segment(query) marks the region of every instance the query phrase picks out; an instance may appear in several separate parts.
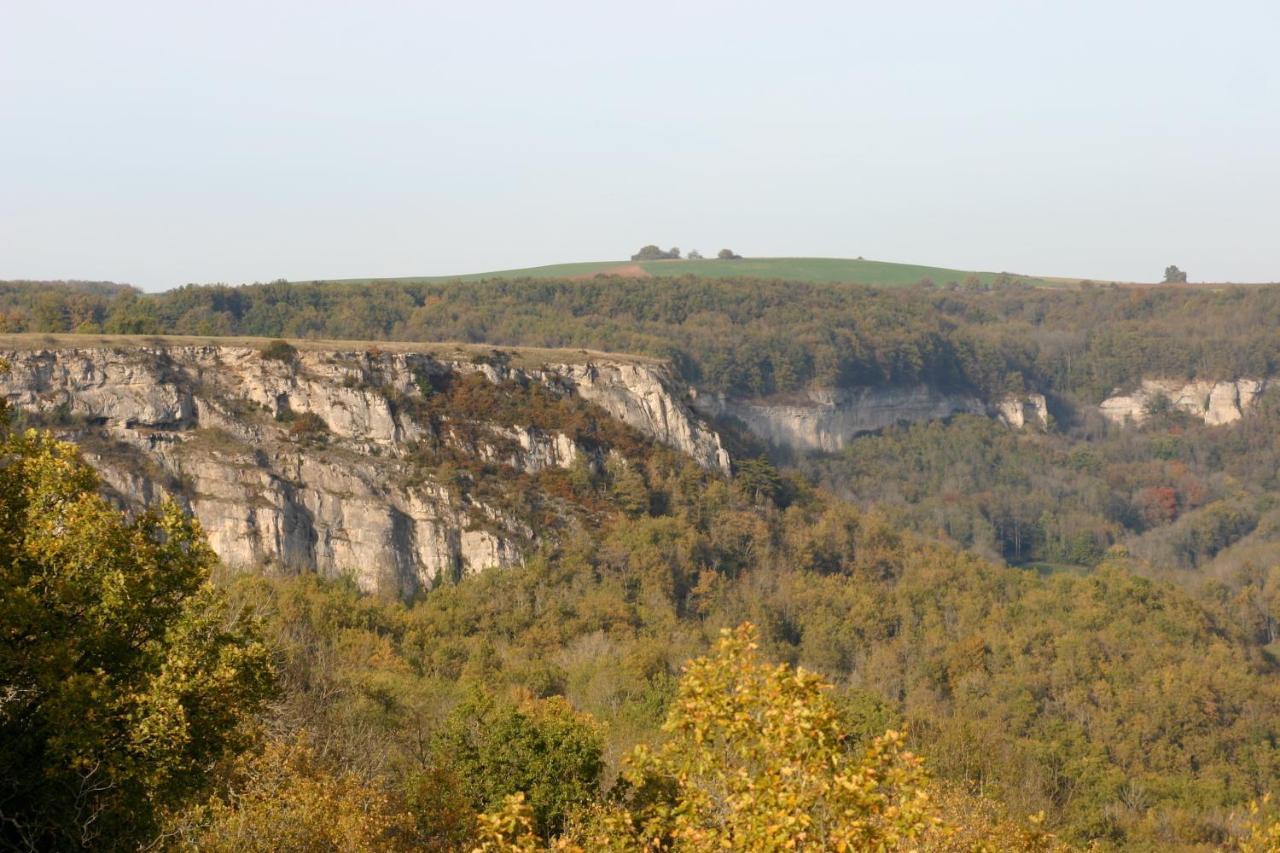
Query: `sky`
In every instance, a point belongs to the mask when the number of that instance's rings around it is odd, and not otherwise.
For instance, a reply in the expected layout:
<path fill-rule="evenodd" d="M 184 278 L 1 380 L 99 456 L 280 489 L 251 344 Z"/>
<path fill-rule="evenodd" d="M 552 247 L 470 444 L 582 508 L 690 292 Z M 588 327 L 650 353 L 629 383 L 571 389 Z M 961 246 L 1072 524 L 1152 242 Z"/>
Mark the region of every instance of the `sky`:
<path fill-rule="evenodd" d="M 1194 281 L 1280 281 L 1280 66 L 1274 58 L 1280 3 L 1270 2 L 768 2 L 324 2 L 0 0 L 0 278 L 122 280 L 151 291 L 196 282 L 452 274 L 573 261 L 623 259 L 648 242 L 711 253 L 727 246 L 745 255 L 856 257 L 974 269 L 1117 280 L 1158 280 L 1168 263 L 1183 267 Z"/>

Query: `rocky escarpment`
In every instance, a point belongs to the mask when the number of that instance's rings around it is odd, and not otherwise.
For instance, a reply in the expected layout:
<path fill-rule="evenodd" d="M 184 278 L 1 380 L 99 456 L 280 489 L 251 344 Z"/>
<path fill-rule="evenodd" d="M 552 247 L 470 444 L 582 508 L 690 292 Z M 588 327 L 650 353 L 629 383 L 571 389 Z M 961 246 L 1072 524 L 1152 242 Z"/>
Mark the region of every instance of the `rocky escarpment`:
<path fill-rule="evenodd" d="M 946 391 L 924 384 L 904 386 L 813 389 L 792 399 L 736 399 L 713 393 L 694 394 L 692 407 L 710 418 L 731 418 L 771 445 L 799 451 L 838 452 L 857 436 L 902 423 L 926 422 L 962 414 L 987 415 L 1014 429 L 1049 429 L 1051 420 L 1046 396 L 1035 392 L 1011 394 L 986 402 L 973 393 Z M 1161 407 L 1184 412 L 1215 426 L 1235 422 L 1250 410 L 1270 385 L 1266 379 L 1244 378 L 1231 381 L 1148 379 L 1127 394 L 1118 390 L 1098 406 L 1102 415 L 1114 422 L 1140 424 Z"/>
<path fill-rule="evenodd" d="M 1044 397 L 1038 394 L 1011 396 L 992 407 L 972 393 L 943 391 L 925 384 L 906 386 L 810 390 L 802 399 L 788 401 L 738 400 L 711 394 L 697 395 L 693 402 L 695 408 L 710 417 L 728 417 L 741 422 L 753 433 L 773 445 L 803 451 L 837 452 L 858 435 L 878 430 L 904 422 L 912 423 L 940 419 L 963 413 L 991 415 L 1014 427 L 1047 426 L 1048 414 Z"/>
<path fill-rule="evenodd" d="M 498 501 L 460 492 L 455 484 L 414 462 L 427 445 L 525 474 L 577 464 L 599 466 L 607 449 L 575 439 L 569 432 L 535 428 L 515 415 L 504 421 L 450 411 L 436 391 L 467 375 L 513 389 L 529 386 L 545 389 L 550 398 L 586 401 L 652 439 L 684 451 L 704 466 L 728 471 L 729 460 L 716 435 L 683 406 L 670 373 L 658 363 L 593 361 L 515 365 L 501 357 L 451 356 L 432 353 L 309 349 L 270 360 L 254 347 L 214 344 L 146 345 L 55 346 L 0 352 L 11 368 L 0 379 L 0 394 L 78 442 L 119 502 L 136 506 L 171 496 L 199 519 L 215 551 L 229 565 L 353 575 L 362 588 L 411 596 L 444 578 L 516 561 L 537 535 L 524 518 Z M 432 418 L 419 417 L 436 400 Z"/>
<path fill-rule="evenodd" d="M 1112 422 L 1142 424 L 1152 413 L 1164 408 L 1170 408 L 1187 413 L 1202 420 L 1209 425 L 1221 425 L 1239 420 L 1255 403 L 1268 386 L 1267 380 L 1246 378 L 1230 381 L 1147 379 L 1141 382 L 1139 387 L 1128 393 L 1117 393 L 1103 401 L 1099 407 L 1100 412 Z"/>

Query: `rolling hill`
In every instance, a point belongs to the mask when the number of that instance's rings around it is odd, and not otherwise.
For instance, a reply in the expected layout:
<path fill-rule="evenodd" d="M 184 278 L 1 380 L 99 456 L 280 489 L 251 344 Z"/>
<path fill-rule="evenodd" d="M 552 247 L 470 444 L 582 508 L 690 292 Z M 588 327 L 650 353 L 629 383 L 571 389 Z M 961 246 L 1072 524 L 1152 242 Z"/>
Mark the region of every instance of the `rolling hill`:
<path fill-rule="evenodd" d="M 627 277 L 642 277 L 694 275 L 707 278 L 752 278 L 823 283 L 854 283 L 884 286 L 912 285 L 926 278 L 942 285 L 951 281 L 962 282 L 973 276 L 988 284 L 1003 273 L 965 270 L 858 259 L 826 258 L 744 258 L 736 260 L 705 259 L 701 260 L 611 261 L 571 263 L 458 275 L 401 277 L 378 279 L 341 279 L 341 283 L 371 283 L 377 281 L 424 282 L 463 281 L 530 278 L 537 279 L 588 278 L 598 275 L 615 275 Z M 1048 285 L 1048 279 L 1008 274 L 1033 284 Z"/>

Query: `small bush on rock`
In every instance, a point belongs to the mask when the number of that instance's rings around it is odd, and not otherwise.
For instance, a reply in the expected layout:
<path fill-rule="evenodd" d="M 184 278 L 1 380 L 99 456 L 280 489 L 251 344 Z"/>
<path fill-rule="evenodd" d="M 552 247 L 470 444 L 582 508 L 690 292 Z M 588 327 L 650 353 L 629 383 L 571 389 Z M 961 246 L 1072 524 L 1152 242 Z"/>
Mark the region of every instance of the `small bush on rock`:
<path fill-rule="evenodd" d="M 288 364 L 292 364 L 297 359 L 297 349 L 286 341 L 277 339 L 269 342 L 260 350 L 260 357 L 264 360 L 273 360 Z"/>

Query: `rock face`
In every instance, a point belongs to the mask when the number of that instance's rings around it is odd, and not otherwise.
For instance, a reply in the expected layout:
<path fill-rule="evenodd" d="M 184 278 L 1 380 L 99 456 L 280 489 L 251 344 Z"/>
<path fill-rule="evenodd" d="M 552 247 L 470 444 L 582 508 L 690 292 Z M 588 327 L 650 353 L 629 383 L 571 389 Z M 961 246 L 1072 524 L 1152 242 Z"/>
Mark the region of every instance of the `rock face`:
<path fill-rule="evenodd" d="M 561 366 L 555 372 L 569 382 L 580 397 L 601 407 L 620 420 L 663 443 L 681 450 L 705 467 L 718 469 L 728 474 L 731 466 L 729 455 L 721 445 L 719 436 L 694 417 L 686 406 L 672 394 L 673 383 L 670 374 L 648 365 L 626 364 L 581 364 Z"/>
<path fill-rule="evenodd" d="M 1049 424 L 1049 415 L 1046 398 L 1039 392 L 1021 395 L 1010 395 L 997 402 L 994 406 L 994 414 L 1003 424 L 1018 429 L 1033 427 L 1044 430 Z"/>
<path fill-rule="evenodd" d="M 698 395 L 693 407 L 711 417 L 727 416 L 739 420 L 755 434 L 773 445 L 803 451 L 835 452 L 841 449 L 858 434 L 875 431 L 902 422 L 916 422 L 943 418 L 960 413 L 985 414 L 988 408 L 977 396 L 961 393 L 950 393 L 922 384 L 913 386 L 878 388 L 869 387 L 811 390 L 805 399 L 795 402 L 781 403 L 753 400 L 732 400 L 719 395 Z"/>
<path fill-rule="evenodd" d="M 624 363 L 549 364 L 527 369 L 466 360 L 449 361 L 428 354 L 303 350 L 291 361 L 270 361 L 248 346 L 158 344 L 142 346 L 67 347 L 0 352 L 12 368 L 0 378 L 0 392 L 15 406 L 38 413 L 81 445 L 87 459 L 99 469 L 109 494 L 128 507 L 173 497 L 199 519 L 215 551 L 228 565 L 352 575 L 363 589 L 411 596 L 445 578 L 518 561 L 535 534 L 512 512 L 466 495 L 419 472 L 409 458 L 420 439 L 444 440 L 394 401 L 420 395 L 433 378 L 481 372 L 493 382 L 541 383 L 557 395 L 585 399 L 655 440 L 682 450 L 703 465 L 728 472 L 730 461 L 717 436 L 684 406 L 671 375 L 663 365 Z M 466 445 L 453 448 L 516 472 L 571 466 L 586 451 L 569 436 L 519 424 L 472 423 Z"/>
<path fill-rule="evenodd" d="M 1267 387 L 1267 380 L 1247 379 L 1214 382 L 1202 380 L 1188 382 L 1179 380 L 1155 379 L 1143 380 L 1137 389 L 1127 394 L 1116 394 L 1103 401 L 1098 408 L 1112 422 L 1140 424 L 1144 422 L 1153 408 L 1166 404 L 1202 419 L 1207 425 L 1221 425 L 1239 420 L 1253 405 Z"/>

